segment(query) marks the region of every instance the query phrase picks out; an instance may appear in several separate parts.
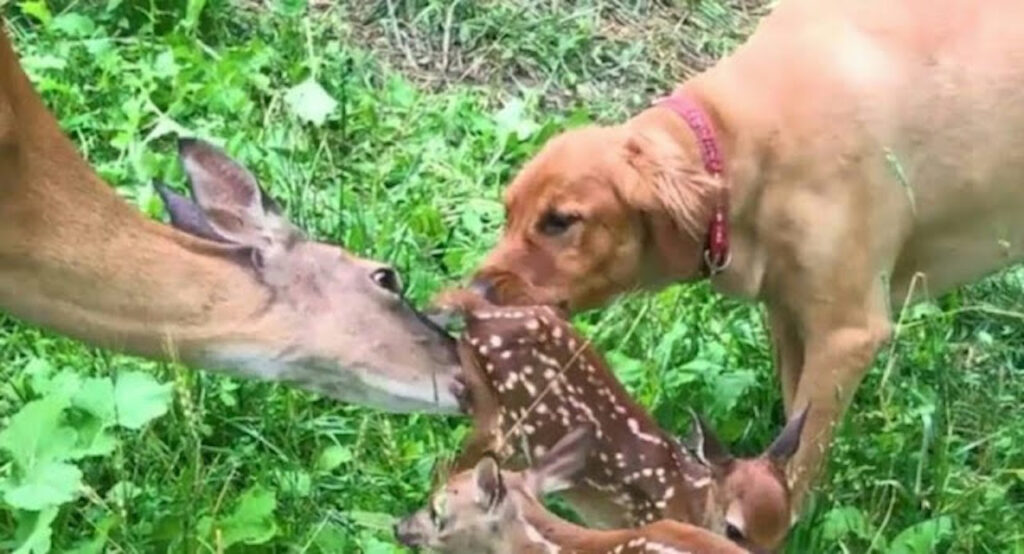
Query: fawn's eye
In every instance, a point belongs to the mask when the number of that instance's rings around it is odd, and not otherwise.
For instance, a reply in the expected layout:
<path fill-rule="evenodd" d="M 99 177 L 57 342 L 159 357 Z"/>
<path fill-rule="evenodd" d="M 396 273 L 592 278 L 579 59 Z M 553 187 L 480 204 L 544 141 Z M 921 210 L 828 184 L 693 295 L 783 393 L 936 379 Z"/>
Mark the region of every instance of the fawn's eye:
<path fill-rule="evenodd" d="M 447 522 L 443 515 L 446 499 L 444 496 L 437 496 L 429 504 L 429 515 L 431 522 L 438 531 L 443 530 Z"/>
<path fill-rule="evenodd" d="M 558 236 L 565 233 L 575 224 L 583 220 L 581 215 L 574 213 L 566 213 L 553 210 L 548 210 L 542 217 L 538 223 L 538 229 L 540 233 L 549 236 Z"/>

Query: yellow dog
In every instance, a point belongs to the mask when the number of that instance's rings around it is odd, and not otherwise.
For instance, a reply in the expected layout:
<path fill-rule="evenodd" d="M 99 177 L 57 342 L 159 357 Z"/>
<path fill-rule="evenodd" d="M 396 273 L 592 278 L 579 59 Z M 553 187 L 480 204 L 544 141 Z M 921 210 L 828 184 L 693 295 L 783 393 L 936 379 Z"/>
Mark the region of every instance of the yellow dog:
<path fill-rule="evenodd" d="M 571 309 L 600 305 L 619 292 L 708 277 L 722 293 L 765 301 L 785 404 L 790 414 L 809 403 L 811 408 L 801 447 L 790 468 L 797 498 L 802 499 L 821 467 L 833 432 L 880 346 L 891 335 L 890 306 L 905 301 L 919 275 L 917 291 L 938 294 L 1019 260 L 1024 252 L 1024 31 L 1024 2 L 1006 0 L 783 0 L 745 45 L 711 69 L 684 83 L 672 96 L 619 125 L 575 130 L 554 138 L 516 177 L 506 192 L 507 222 L 503 237 L 475 276 L 475 287 L 499 303 L 559 303 Z"/>

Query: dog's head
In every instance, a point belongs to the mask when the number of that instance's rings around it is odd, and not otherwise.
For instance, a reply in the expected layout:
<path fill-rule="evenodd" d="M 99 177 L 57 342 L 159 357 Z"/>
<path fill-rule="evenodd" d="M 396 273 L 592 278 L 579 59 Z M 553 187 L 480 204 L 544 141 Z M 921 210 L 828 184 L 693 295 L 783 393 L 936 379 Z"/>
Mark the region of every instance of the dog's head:
<path fill-rule="evenodd" d="M 473 278 L 472 287 L 492 301 L 501 304 L 559 304 L 573 311 L 599 305 L 616 295 L 633 289 L 658 287 L 674 281 L 692 279 L 700 274 L 704 238 L 719 180 L 704 172 L 698 148 L 690 130 L 671 114 L 651 110 L 622 126 L 588 127 L 570 131 L 552 139 L 512 182 L 505 193 L 506 223 L 502 237 Z"/>

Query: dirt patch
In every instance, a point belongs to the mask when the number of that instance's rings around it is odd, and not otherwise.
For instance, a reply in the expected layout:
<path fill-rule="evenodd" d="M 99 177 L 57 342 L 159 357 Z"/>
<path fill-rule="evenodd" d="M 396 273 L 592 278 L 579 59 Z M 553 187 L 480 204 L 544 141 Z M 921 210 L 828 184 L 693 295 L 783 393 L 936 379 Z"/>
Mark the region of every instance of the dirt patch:
<path fill-rule="evenodd" d="M 563 2 L 526 0 L 494 1 L 385 0 L 351 5 L 344 14 L 350 40 L 374 52 L 378 57 L 425 88 L 438 89 L 455 84 L 481 84 L 499 91 L 526 87 L 543 89 L 547 103 L 562 104 L 612 96 L 628 103 L 670 86 L 707 67 L 745 38 L 768 9 L 766 0 L 706 0 L 688 3 L 656 2 L 637 0 Z"/>

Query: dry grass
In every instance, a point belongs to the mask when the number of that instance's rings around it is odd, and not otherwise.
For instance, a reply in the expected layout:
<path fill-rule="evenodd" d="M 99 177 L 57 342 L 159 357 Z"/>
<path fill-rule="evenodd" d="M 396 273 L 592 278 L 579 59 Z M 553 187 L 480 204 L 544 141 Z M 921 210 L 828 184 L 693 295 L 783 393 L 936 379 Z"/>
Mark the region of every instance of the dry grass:
<path fill-rule="evenodd" d="M 350 41 L 371 50 L 375 56 L 428 89 L 441 90 L 455 84 L 476 84 L 498 92 L 522 89 L 541 89 L 546 104 L 558 107 L 609 98 L 634 106 L 713 63 L 745 37 L 769 8 L 764 0 L 673 2 L 594 0 L 573 2 L 517 0 L 495 1 L 380 0 L 349 7 L 345 13 Z"/>

